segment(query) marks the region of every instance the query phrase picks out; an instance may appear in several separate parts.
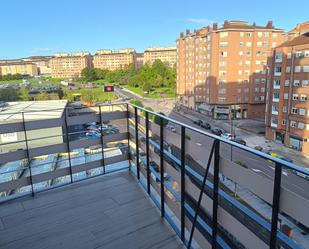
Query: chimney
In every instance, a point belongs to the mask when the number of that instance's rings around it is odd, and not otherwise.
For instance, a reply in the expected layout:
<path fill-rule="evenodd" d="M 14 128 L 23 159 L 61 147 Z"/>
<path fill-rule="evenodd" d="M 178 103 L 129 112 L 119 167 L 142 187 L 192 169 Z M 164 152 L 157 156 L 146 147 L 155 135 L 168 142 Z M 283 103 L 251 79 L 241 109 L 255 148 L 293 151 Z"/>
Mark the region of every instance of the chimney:
<path fill-rule="evenodd" d="M 184 37 L 184 33 L 182 32 L 180 32 L 180 38 L 183 38 Z"/>
<path fill-rule="evenodd" d="M 225 19 L 223 27 L 226 27 L 228 25 L 228 21 L 226 20 Z"/>
<path fill-rule="evenodd" d="M 252 26 L 255 27 L 256 27 L 256 21 L 255 23 L 254 21 Z"/>
<path fill-rule="evenodd" d="M 186 35 L 189 35 L 190 34 L 190 30 L 188 28 L 186 31 Z"/>
<path fill-rule="evenodd" d="M 218 23 L 214 22 L 216 23 L 213 23 L 213 30 L 217 30 L 218 28 Z"/>
<path fill-rule="evenodd" d="M 273 22 L 272 21 L 268 21 L 267 25 L 265 26 L 268 28 L 273 28 Z"/>

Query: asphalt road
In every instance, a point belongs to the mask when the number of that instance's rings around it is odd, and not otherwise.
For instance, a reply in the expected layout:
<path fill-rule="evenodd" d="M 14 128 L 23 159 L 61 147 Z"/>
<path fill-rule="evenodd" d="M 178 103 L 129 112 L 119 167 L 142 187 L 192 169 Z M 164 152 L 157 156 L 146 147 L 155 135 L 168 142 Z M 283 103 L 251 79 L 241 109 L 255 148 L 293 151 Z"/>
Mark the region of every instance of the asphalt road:
<path fill-rule="evenodd" d="M 267 178 L 272 179 L 274 178 L 274 165 L 266 160 L 260 158 L 260 157 L 236 148 L 233 149 L 231 154 L 230 146 L 221 146 L 221 152 L 225 155 L 231 155 L 233 162 L 240 161 L 246 164 L 246 166 L 256 173 Z M 146 99 L 138 96 L 122 89 L 116 88 L 115 92 L 119 97 L 124 98 L 137 99 L 143 101 L 144 104 L 151 107 L 156 111 L 160 111 L 166 113 L 171 118 L 183 123 L 193 126 L 193 127 L 201 129 L 200 127 L 194 124 L 189 118 L 179 114 L 170 110 L 172 110 L 174 104 L 173 100 L 151 99 Z M 309 199 L 309 195 L 308 191 L 309 187 L 309 181 L 306 180 L 298 176 L 294 173 L 287 169 L 283 169 L 282 178 L 282 186 L 291 191 L 301 196 L 306 199 Z M 190 141 L 196 144 L 200 147 L 206 150 L 210 150 L 211 143 L 201 135 L 191 131 L 190 135 L 191 139 Z M 236 135 L 241 137 L 245 137 L 249 135 L 248 132 L 241 129 L 237 129 Z M 177 134 L 180 134 L 180 127 L 174 125 Z M 192 151 L 192 158 L 199 158 L 201 155 L 194 155 L 195 151 Z M 179 144 L 179 141 L 175 141 L 175 145 Z M 209 121 L 212 126 L 213 124 Z M 226 128 L 225 130 L 229 132 Z"/>

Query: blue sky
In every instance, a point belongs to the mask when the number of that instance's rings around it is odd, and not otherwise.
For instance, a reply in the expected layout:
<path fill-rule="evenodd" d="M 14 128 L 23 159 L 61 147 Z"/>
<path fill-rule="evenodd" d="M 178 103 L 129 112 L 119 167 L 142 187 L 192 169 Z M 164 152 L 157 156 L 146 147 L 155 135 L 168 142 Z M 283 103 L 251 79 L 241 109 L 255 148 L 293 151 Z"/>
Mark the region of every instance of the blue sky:
<path fill-rule="evenodd" d="M 273 20 L 275 26 L 288 30 L 292 28 L 298 23 L 309 20 L 309 0 L 290 1 L 291 6 L 284 1 L 274 0 L 255 0 L 240 1 L 222 0 L 218 1 L 196 0 L 157 0 L 153 1 L 141 0 L 87 0 L 2 0 L 1 5 L 0 21 L 1 25 L 0 46 L 0 58 L 15 58 L 33 55 L 46 55 L 61 51 L 73 52 L 83 50 L 94 52 L 98 49 L 106 48 L 115 49 L 127 47 L 132 47 L 141 52 L 148 46 L 163 46 L 174 45 L 179 33 L 187 28 L 193 29 L 208 25 L 214 21 L 221 23 L 225 20 L 245 20 L 251 23 L 254 21 L 258 24 L 264 25 L 269 20 Z"/>

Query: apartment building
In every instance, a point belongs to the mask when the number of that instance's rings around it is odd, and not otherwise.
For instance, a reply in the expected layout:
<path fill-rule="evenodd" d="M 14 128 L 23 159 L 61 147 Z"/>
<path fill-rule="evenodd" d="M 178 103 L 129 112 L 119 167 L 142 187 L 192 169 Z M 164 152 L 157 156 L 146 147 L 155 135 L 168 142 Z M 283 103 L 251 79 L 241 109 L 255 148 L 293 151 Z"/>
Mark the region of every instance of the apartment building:
<path fill-rule="evenodd" d="M 79 52 L 75 53 L 56 53 L 52 59 L 50 59 L 51 75 L 54 78 L 77 78 L 81 76 L 81 72 L 84 68 L 88 67 L 91 68 L 92 66 L 92 58 L 89 52 Z"/>
<path fill-rule="evenodd" d="M 38 75 L 38 69 L 36 64 L 29 62 L 16 61 L 12 62 L 8 61 L 6 62 L 4 62 L 0 63 L 0 69 L 1 75 L 5 75 L 12 74 L 10 75 L 19 74 L 33 77 Z"/>
<path fill-rule="evenodd" d="M 247 22 L 239 21 L 225 21 L 221 28 L 217 23 L 191 32 L 188 29 L 185 34 L 182 32 L 177 40 L 177 88 L 178 100 L 180 104 L 189 108 L 194 109 L 218 119 L 237 118 L 263 118 L 265 107 L 265 94 L 267 63 L 267 59 L 271 52 L 272 48 L 277 46 L 284 42 L 285 35 L 283 30 L 274 27 L 270 20 L 265 26 L 259 26 L 254 23 L 250 26 Z"/>
<path fill-rule="evenodd" d="M 51 73 L 50 60 L 54 57 L 50 56 L 30 56 L 32 57 L 22 58 L 21 60 L 26 62 L 30 62 L 36 64 L 36 65 L 38 69 L 38 74 L 40 75 L 44 75 L 48 76 L 52 74 Z"/>
<path fill-rule="evenodd" d="M 302 34 L 274 49 L 273 55 L 269 60 L 270 73 L 268 79 L 269 86 L 266 97 L 266 137 L 279 142 L 288 146 L 304 152 L 304 153 L 309 154 L 309 78 L 309 32 Z"/>
<path fill-rule="evenodd" d="M 96 53 L 93 57 L 93 64 L 94 68 L 97 68 L 111 70 L 115 70 L 119 69 L 124 68 L 131 64 L 135 64 L 136 53 L 134 49 L 130 48 L 126 48 L 128 49 L 112 50 L 106 50 L 108 49 L 98 50 Z"/>
<path fill-rule="evenodd" d="M 158 59 L 162 61 L 162 62 L 166 62 L 170 67 L 172 67 L 176 64 L 177 58 L 177 52 L 176 47 L 172 46 L 168 47 L 157 47 L 147 48 L 144 52 L 144 64 L 147 64 L 152 65 L 153 62 Z"/>

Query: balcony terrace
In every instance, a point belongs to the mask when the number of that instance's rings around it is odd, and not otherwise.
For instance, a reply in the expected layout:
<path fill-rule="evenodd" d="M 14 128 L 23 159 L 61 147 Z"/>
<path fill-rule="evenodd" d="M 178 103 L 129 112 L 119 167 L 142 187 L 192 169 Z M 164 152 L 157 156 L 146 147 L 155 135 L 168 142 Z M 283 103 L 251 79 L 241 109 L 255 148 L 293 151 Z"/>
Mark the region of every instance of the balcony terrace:
<path fill-rule="evenodd" d="M 88 108 L 76 109 L 69 106 L 62 108 L 61 115 L 43 119 L 35 119 L 43 110 L 47 118 L 51 109 L 14 113 L 15 119 L 10 121 L 1 119 L 1 115 L 10 116 L 7 110 L 0 114 L 0 248 L 273 248 L 307 248 L 309 220 L 308 170 L 267 154 L 213 135 L 144 109 L 126 103 Z M 175 127 L 176 132 L 172 132 L 166 125 L 167 121 Z M 203 145 L 194 142 L 197 137 L 203 139 Z"/>

